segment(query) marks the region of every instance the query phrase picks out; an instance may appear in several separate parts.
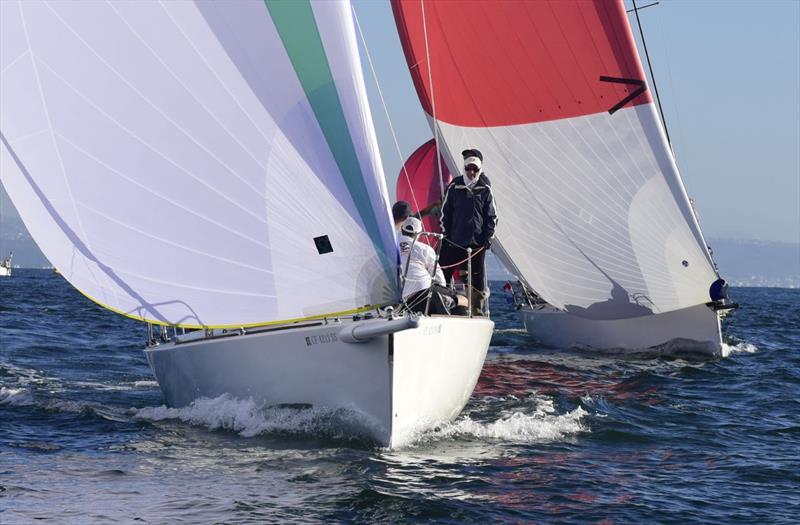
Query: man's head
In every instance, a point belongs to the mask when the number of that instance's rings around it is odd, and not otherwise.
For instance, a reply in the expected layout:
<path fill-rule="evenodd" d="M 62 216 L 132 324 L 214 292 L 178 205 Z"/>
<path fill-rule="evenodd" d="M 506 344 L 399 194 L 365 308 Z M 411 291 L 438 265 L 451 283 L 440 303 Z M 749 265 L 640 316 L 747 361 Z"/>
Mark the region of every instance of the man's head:
<path fill-rule="evenodd" d="M 465 159 L 469 157 L 478 157 L 481 161 L 482 163 L 483 159 L 482 153 L 477 149 L 474 148 L 470 149 L 466 149 L 462 151 L 462 157 Z"/>
<path fill-rule="evenodd" d="M 412 237 L 418 233 L 422 231 L 422 222 L 418 219 L 414 217 L 407 217 L 403 222 L 400 229 L 402 234 Z"/>
<path fill-rule="evenodd" d="M 483 159 L 482 154 L 478 149 L 468 149 L 461 152 L 464 159 L 464 170 L 466 175 L 471 178 L 475 177 L 480 173 Z"/>
<path fill-rule="evenodd" d="M 392 207 L 392 211 L 393 219 L 396 226 L 412 215 L 412 210 L 410 204 L 406 201 L 397 201 Z"/>

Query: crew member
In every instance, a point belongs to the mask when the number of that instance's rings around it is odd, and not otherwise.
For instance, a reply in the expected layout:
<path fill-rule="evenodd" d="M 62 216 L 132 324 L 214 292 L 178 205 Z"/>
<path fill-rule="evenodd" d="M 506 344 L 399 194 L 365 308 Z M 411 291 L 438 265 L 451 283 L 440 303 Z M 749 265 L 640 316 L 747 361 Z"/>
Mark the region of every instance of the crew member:
<path fill-rule="evenodd" d="M 455 269 L 466 270 L 468 257 L 467 248 L 472 248 L 472 281 L 473 291 L 472 300 L 473 314 L 483 315 L 485 299 L 488 295 L 485 280 L 485 255 L 493 239 L 497 222 L 497 215 L 490 182 L 482 169 L 483 157 L 481 152 L 475 148 L 462 151 L 464 175 L 455 178 L 447 188 L 442 206 L 442 229 L 444 240 L 440 255 L 440 263 L 444 269 L 445 280 L 449 282 Z"/>
<path fill-rule="evenodd" d="M 401 256 L 401 275 L 405 276 L 403 291 L 403 299 L 412 311 L 425 313 L 429 292 L 432 294 L 427 314 L 446 314 L 450 312 L 448 306 L 452 301 L 447 297 L 453 295 L 445 285 L 445 281 L 442 269 L 438 266 L 436 253 L 434 249 L 420 240 L 414 241 L 415 236 L 422 231 L 422 224 L 420 220 L 414 217 L 409 217 L 401 224 L 398 245 Z"/>
<path fill-rule="evenodd" d="M 438 200 L 430 204 L 418 212 L 414 213 L 410 204 L 407 201 L 401 200 L 395 203 L 392 207 L 392 212 L 395 228 L 399 234 L 401 224 L 409 217 L 414 217 L 421 220 L 425 216 L 437 213 L 440 203 Z"/>

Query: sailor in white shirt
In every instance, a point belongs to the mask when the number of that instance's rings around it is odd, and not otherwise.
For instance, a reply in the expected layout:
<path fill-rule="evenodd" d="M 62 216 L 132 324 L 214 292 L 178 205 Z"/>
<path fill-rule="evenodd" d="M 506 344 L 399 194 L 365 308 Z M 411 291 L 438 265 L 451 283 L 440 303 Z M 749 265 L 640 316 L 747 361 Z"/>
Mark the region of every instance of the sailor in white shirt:
<path fill-rule="evenodd" d="M 433 284 L 438 285 L 434 287 L 434 292 L 429 309 L 429 313 L 448 314 L 440 292 L 446 292 L 443 272 L 437 263 L 437 256 L 434 249 L 420 240 L 414 241 L 414 236 L 422 230 L 422 224 L 420 220 L 414 217 L 409 217 L 401 224 L 398 244 L 401 256 L 401 275 L 406 275 L 403 290 L 403 297 L 413 311 L 424 312 L 427 299 L 427 293 Z"/>

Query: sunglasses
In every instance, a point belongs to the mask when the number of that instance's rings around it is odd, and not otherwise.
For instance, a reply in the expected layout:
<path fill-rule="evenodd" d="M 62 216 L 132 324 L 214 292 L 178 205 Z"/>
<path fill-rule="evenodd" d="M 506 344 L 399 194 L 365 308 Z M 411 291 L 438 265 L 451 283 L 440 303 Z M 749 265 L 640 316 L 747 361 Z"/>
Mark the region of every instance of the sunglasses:
<path fill-rule="evenodd" d="M 473 166 L 468 166 L 463 169 L 468 172 L 477 172 L 479 171 L 477 167 Z"/>

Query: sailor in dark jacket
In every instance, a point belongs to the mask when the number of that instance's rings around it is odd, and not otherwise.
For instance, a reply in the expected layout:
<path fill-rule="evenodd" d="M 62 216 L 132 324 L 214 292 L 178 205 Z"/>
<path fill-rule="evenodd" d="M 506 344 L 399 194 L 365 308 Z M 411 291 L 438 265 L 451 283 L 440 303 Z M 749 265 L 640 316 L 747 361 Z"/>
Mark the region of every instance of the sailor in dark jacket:
<path fill-rule="evenodd" d="M 469 149 L 462 152 L 465 175 L 456 177 L 447 188 L 442 206 L 442 229 L 445 238 L 440 255 L 440 263 L 444 272 L 445 280 L 449 283 L 455 270 L 467 268 L 467 248 L 472 248 L 473 254 L 472 261 L 473 313 L 483 313 L 483 304 L 485 297 L 485 255 L 493 239 L 497 222 L 497 216 L 489 179 L 481 170 L 483 160 L 481 152 L 475 149 Z"/>

